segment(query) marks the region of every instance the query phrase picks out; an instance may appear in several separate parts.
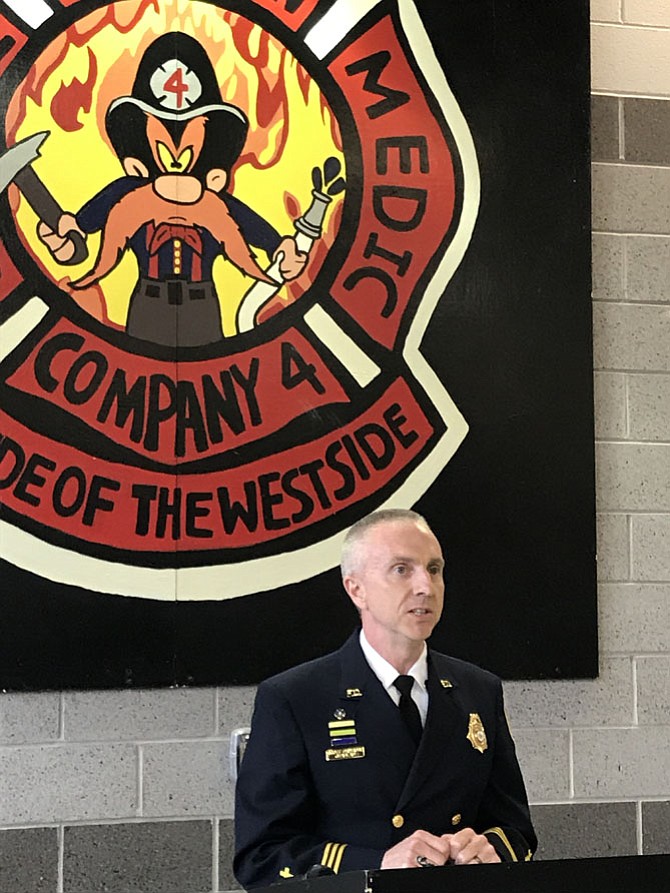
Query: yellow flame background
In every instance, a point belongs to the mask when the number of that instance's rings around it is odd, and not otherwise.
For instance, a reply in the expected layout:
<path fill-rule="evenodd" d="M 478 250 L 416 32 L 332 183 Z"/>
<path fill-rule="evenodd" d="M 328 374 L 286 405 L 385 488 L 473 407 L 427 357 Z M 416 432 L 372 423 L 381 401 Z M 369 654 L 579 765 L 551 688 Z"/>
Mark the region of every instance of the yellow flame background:
<path fill-rule="evenodd" d="M 316 83 L 283 45 L 260 27 L 233 13 L 196 0 L 121 0 L 80 19 L 42 52 L 12 99 L 7 116 L 8 144 L 43 130 L 51 132 L 34 167 L 65 211 L 77 211 L 103 187 L 123 174 L 121 165 L 107 140 L 103 124 L 106 111 L 113 98 L 130 94 L 138 63 L 147 46 L 160 34 L 177 30 L 193 36 L 203 45 L 213 63 L 223 99 L 243 109 L 250 120 L 249 136 L 240 161 L 233 174 L 233 192 L 284 234 L 293 234 L 293 217 L 305 211 L 311 199 L 311 169 L 333 155 L 345 166 L 337 123 Z M 118 267 L 95 289 L 71 295 L 91 314 L 116 327 L 124 327 L 131 292 L 138 276 L 136 259 L 127 251 Z M 98 234 L 88 237 L 89 260 L 76 267 L 63 267 L 56 262 L 36 236 L 37 217 L 13 188 L 12 197 L 19 232 L 43 271 L 66 291 L 68 281 L 78 279 L 93 266 L 101 240 Z M 237 306 L 252 282 L 221 257 L 213 269 L 221 306 L 224 335 L 234 335 Z M 313 279 L 319 260 L 313 260 L 295 285 L 283 288 L 278 297 L 284 305 L 295 299 Z M 64 129 L 52 114 L 52 103 L 64 97 L 73 104 L 69 129 Z M 338 196 L 330 207 L 323 238 L 317 252 L 322 259 L 335 236 L 333 210 L 342 198 Z M 261 267 L 267 265 L 265 256 L 260 256 Z"/>

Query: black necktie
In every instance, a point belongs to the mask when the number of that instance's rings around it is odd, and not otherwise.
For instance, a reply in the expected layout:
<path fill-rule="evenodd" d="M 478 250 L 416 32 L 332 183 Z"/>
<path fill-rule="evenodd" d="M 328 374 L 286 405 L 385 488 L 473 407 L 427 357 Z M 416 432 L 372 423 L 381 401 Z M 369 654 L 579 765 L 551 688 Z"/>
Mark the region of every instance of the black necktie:
<path fill-rule="evenodd" d="M 414 681 L 412 676 L 402 675 L 397 677 L 393 684 L 400 693 L 399 710 L 414 742 L 418 746 L 423 730 L 422 724 L 418 707 L 411 696 L 411 692 Z"/>

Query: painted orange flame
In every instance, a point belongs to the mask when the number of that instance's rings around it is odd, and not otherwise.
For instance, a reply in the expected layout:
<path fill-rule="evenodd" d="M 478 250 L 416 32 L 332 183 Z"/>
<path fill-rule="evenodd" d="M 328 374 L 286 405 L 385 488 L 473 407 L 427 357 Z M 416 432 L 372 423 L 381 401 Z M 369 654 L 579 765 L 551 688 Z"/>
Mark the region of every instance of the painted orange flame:
<path fill-rule="evenodd" d="M 139 23 L 148 9 L 156 7 L 156 0 L 139 0 L 134 4 L 116 3 L 101 9 L 77 21 L 47 47 L 34 64 L 21 90 L 13 97 L 18 100 L 18 108 L 14 109 L 14 100 L 10 107 L 7 118 L 8 143 L 16 142 L 16 130 L 26 115 L 26 107 L 29 100 L 40 106 L 45 85 L 64 63 L 71 47 L 82 48 L 107 26 L 111 25 L 121 35 L 130 33 Z M 90 109 L 93 93 L 94 78 L 92 82 L 85 85 L 91 94 L 81 108 Z"/>
<path fill-rule="evenodd" d="M 84 126 L 78 119 L 80 111 L 90 112 L 93 93 L 93 87 L 97 78 L 97 63 L 94 55 L 89 48 L 88 52 L 89 58 L 89 75 L 85 83 L 76 78 L 69 85 L 63 84 L 56 94 L 51 103 L 51 113 L 55 122 L 64 130 L 73 132 Z"/>
<path fill-rule="evenodd" d="M 228 188 L 284 234 L 293 233 L 293 221 L 306 210 L 311 198 L 310 170 L 334 154 L 344 166 L 341 135 L 336 119 L 318 86 L 287 48 L 263 28 L 238 13 L 230 12 L 203 0 L 121 0 L 86 14 L 50 43 L 38 57 L 10 103 L 6 122 L 8 145 L 43 129 L 51 134 L 35 167 L 65 210 L 75 211 L 123 172 L 104 129 L 105 114 L 111 103 L 120 96 L 130 95 L 140 59 L 150 44 L 162 33 L 180 31 L 195 36 L 212 59 L 223 100 L 243 109 L 249 120 L 249 134 L 242 154 L 231 174 Z M 113 325 L 123 325 L 137 273 L 136 261 L 126 253 L 118 269 L 100 283 L 84 308 Z M 336 235 L 341 199 L 335 199 L 328 214 L 323 238 L 314 246 L 306 272 L 279 292 L 274 304 L 281 308 L 297 299 L 313 281 Z M 238 306 L 249 283 L 231 264 L 215 266 L 215 279 L 222 303 L 224 333 L 234 334 Z M 22 200 L 16 217 L 22 240 L 46 275 L 63 287 L 63 270 L 36 239 L 34 215 Z M 94 235 L 90 239 L 90 252 L 97 252 L 100 237 Z M 72 279 L 80 278 L 90 266 L 72 269 Z M 84 305 L 83 293 L 71 291 L 73 299 Z"/>

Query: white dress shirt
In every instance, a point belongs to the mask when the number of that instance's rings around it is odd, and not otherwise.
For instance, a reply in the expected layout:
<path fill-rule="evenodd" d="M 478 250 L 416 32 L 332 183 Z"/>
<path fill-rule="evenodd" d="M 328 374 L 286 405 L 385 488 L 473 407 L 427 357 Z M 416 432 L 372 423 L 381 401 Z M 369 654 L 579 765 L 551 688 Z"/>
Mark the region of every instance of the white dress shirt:
<path fill-rule="evenodd" d="M 360 645 L 367 662 L 394 703 L 398 706 L 400 699 L 400 693 L 393 685 L 399 674 L 393 666 L 374 650 L 361 629 L 360 636 Z M 422 724 L 425 726 L 428 704 L 428 692 L 426 687 L 427 675 L 427 647 L 424 642 L 422 654 L 416 662 L 405 675 L 412 676 L 414 680 L 411 695 L 419 710 Z"/>

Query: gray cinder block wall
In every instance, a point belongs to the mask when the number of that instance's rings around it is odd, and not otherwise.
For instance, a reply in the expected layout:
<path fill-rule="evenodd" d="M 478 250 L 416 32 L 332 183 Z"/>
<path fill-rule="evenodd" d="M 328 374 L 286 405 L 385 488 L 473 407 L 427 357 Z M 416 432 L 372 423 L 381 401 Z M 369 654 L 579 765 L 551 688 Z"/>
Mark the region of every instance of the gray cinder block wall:
<path fill-rule="evenodd" d="M 540 858 L 668 852 L 670 817 L 670 8 L 657 0 L 593 0 L 593 152 L 594 326 L 601 675 L 596 681 L 507 683 L 507 702 L 541 840 Z M 227 775 L 229 735 L 233 728 L 249 723 L 253 689 L 213 689 L 0 695 L 0 891 L 10 893 L 135 893 L 208 893 L 235 887 L 230 868 L 232 788 Z"/>

